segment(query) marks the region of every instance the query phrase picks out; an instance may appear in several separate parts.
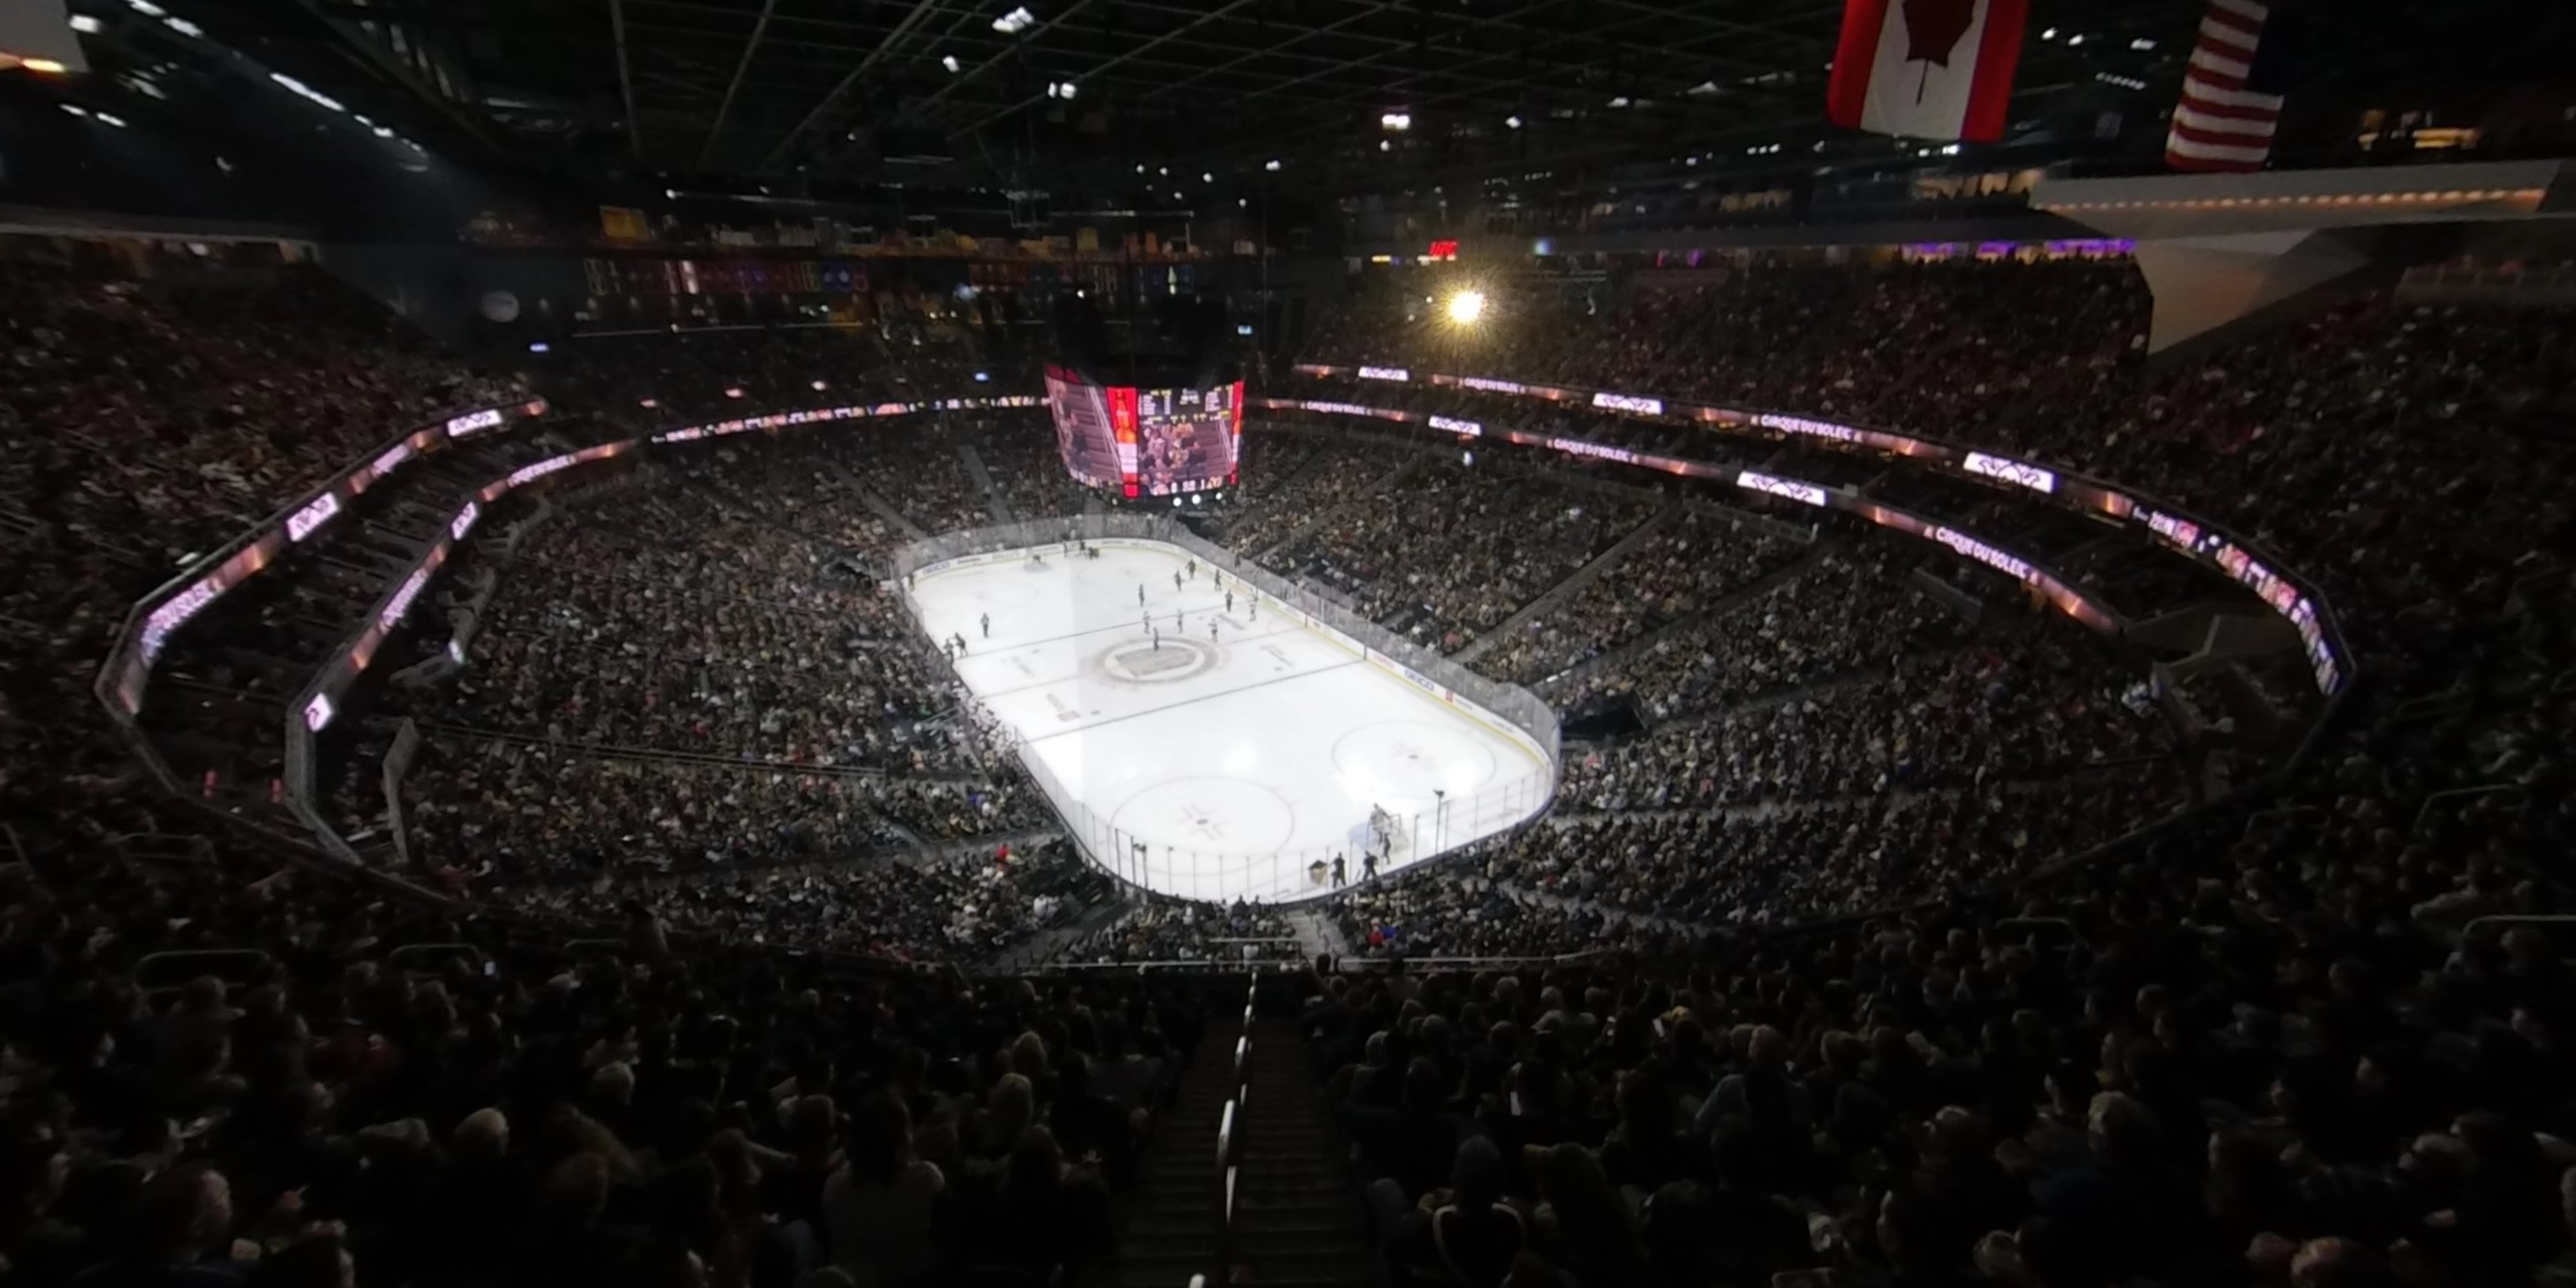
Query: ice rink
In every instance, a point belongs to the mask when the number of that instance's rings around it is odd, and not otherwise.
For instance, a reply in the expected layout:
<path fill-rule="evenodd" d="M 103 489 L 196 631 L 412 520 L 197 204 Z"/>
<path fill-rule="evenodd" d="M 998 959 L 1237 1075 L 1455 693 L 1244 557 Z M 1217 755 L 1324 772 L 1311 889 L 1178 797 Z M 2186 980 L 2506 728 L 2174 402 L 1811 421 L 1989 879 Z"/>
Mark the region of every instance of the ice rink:
<path fill-rule="evenodd" d="M 1308 868 L 1340 854 L 1358 881 L 1372 806 L 1395 816 L 1402 841 L 1386 872 L 1505 829 L 1541 810 L 1554 786 L 1548 764 L 1526 735 L 1484 712 L 1449 704 L 1369 661 L 1345 637 L 1303 624 L 1298 614 L 1203 566 L 1189 577 L 1185 552 L 1158 544 L 1107 545 L 1096 560 L 1049 553 L 1040 566 L 1018 556 L 919 574 L 909 592 L 922 625 L 936 638 L 964 637 L 960 676 L 989 711 L 1024 738 L 1027 758 L 1094 859 L 1153 891 L 1194 899 L 1278 901 L 1325 893 Z"/>

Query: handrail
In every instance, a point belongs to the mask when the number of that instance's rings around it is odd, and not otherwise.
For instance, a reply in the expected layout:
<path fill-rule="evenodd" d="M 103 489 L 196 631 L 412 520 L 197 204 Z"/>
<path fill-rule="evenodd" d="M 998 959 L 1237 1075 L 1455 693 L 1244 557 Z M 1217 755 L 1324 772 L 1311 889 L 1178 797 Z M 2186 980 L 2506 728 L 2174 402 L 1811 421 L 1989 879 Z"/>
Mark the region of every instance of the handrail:
<path fill-rule="evenodd" d="M 912 411 L 938 409 L 940 402 L 921 404 L 882 404 L 874 408 L 844 408 L 766 415 L 654 434 L 648 442 L 655 445 L 841 419 L 903 414 Z M 1341 964 L 1338 969 L 1401 966 L 1405 968 L 1486 968 L 1553 965 L 1608 955 L 1609 949 L 1557 956 L 1420 958 L 1397 962 L 1380 959 L 1357 959 Z M 1141 963 L 1053 963 L 1047 969 L 1181 969 L 1232 974 L 1305 968 L 1306 962 L 1223 962 L 1182 960 Z M 2079 864 L 2160 833 L 2166 825 L 2207 812 L 2195 809 L 2159 822 L 2052 866 L 2036 879 L 2058 875 Z M 1824 921 L 1764 929 L 1774 933 L 1803 933 L 1850 924 L 1860 919 L 1889 915 L 1891 910 L 1883 909 Z M 584 452 L 527 467 L 492 486 L 500 490 L 545 475 Z M 445 904 L 433 894 L 380 873 L 365 874 Z M 2319 731 L 2313 728 L 2292 763 L 2303 762 Z M 1035 399 L 991 399 L 990 405 L 1035 406 Z M 617 449 L 643 445 L 647 440 L 639 439 L 613 445 Z M 949 399 L 947 406 L 966 406 L 969 400 Z M 598 941 L 622 947 L 620 941 Z"/>
<path fill-rule="evenodd" d="M 1869 450 L 1947 465 L 1956 477 L 2009 490 L 2024 489 L 2070 501 L 2071 508 L 2130 524 L 2148 533 L 2163 547 L 2210 566 L 2253 590 L 2300 631 L 2322 694 L 2334 695 L 2358 674 L 2358 665 L 2327 595 L 2261 544 L 2152 494 L 2066 468 L 2036 465 L 1945 440 L 1780 412 L 1666 399 L 1661 396 L 1389 368 L 1367 368 L 1371 379 L 1442 386 L 1506 396 L 1536 398 L 1619 416 L 1679 419 L 1724 431 L 1802 439 L 1838 451 Z M 1362 368 L 1301 362 L 1291 369 L 1297 374 L 1327 378 L 1360 375 Z M 1332 409 L 1393 420 L 1426 419 L 1414 413 L 1344 405 Z M 1478 421 L 1439 417 L 1431 427 L 1473 434 L 1484 432 Z"/>
<path fill-rule="evenodd" d="M 548 408 L 543 399 L 533 398 L 504 403 L 478 405 L 437 417 L 382 444 L 209 553 L 190 562 L 131 606 L 116 631 L 116 643 L 103 663 L 93 690 L 114 717 L 129 721 L 138 712 L 148 674 L 168 637 L 225 593 L 274 562 L 289 545 L 304 540 L 375 483 L 412 460 L 463 439 L 506 426 L 512 420 L 542 416 Z"/>
<path fill-rule="evenodd" d="M 326 849 L 346 863 L 364 863 L 345 839 L 314 807 L 313 737 L 337 717 L 337 704 L 480 519 L 485 509 L 513 492 L 579 466 L 619 458 L 645 448 L 811 425 L 906 416 L 945 410 L 1039 406 L 1042 400 L 1022 394 L 814 408 L 709 422 L 586 447 L 520 466 L 483 486 L 459 507 L 403 579 L 390 583 L 362 621 L 358 630 L 322 663 L 289 706 L 284 721 L 285 800 L 288 807 Z M 141 741 L 128 718 L 129 737 Z"/>
<path fill-rule="evenodd" d="M 1729 484 L 1764 495 L 1839 512 L 1943 546 L 1955 554 L 2015 580 L 2071 618 L 2101 633 L 2116 634 L 2125 629 L 2125 619 L 2074 579 L 2058 574 L 2047 562 L 1987 540 L 1977 534 L 1848 487 L 1816 483 L 1787 476 L 1748 471 L 1721 464 L 1612 447 L 1569 436 L 1547 435 L 1495 427 L 1478 427 L 1476 437 L 1591 457 L 1649 470 Z M 1258 403 L 1325 414 L 1350 414 L 1368 409 L 1309 401 L 1254 399 Z M 1383 419 L 1424 419 L 1410 412 L 1380 413 Z"/>
<path fill-rule="evenodd" d="M 2461 801 L 2500 795 L 2519 796 L 2527 802 L 2529 792 L 2520 784 L 2492 784 L 2451 789 L 2430 794 L 2423 799 L 2410 829 L 2410 837 L 2423 840 L 2437 804 L 2448 801 Z"/>

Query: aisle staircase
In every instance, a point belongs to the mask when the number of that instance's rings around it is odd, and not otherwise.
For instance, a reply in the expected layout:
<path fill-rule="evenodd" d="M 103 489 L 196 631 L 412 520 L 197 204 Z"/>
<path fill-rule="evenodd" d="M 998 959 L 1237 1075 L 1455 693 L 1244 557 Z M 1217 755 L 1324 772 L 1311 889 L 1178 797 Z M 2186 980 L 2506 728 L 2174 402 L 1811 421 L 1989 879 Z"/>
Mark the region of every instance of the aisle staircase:
<path fill-rule="evenodd" d="M 1347 1146 L 1294 1019 L 1256 1016 L 1252 988 L 1238 1017 L 1211 1026 L 1160 1123 L 1131 1193 L 1123 1204 L 1118 1260 L 1106 1288 L 1188 1288 L 1192 1285 L 1259 1285 L 1263 1288 L 1364 1288 L 1371 1280 L 1366 1238 L 1346 1159 Z"/>
<path fill-rule="evenodd" d="M 1382 499 L 1393 496 L 1429 464 L 1429 457 L 1410 456 L 1356 497 L 1342 503 L 1317 508 L 1307 520 L 1278 541 L 1248 556 L 1251 562 L 1262 562 L 1295 545 L 1308 536 L 1320 530 L 1345 511 L 1358 506 L 1383 503 Z"/>
<path fill-rule="evenodd" d="M 1018 518 L 1009 505 L 1005 494 L 971 444 L 960 442 L 955 445 L 955 454 L 971 480 L 985 499 L 985 507 L 995 522 L 1001 524 L 1015 523 Z"/>
<path fill-rule="evenodd" d="M 1371 1279 L 1366 1239 L 1347 1160 L 1348 1146 L 1294 1018 L 1263 1016 L 1252 1022 L 1244 1093 L 1229 1284 L 1253 1284 L 1268 1288 L 1357 1288 Z"/>
<path fill-rule="evenodd" d="M 924 540 L 928 534 L 857 475 L 838 462 L 827 457 L 822 462 L 825 469 L 848 486 L 869 511 L 901 532 L 910 540 Z"/>
<path fill-rule="evenodd" d="M 1552 698 L 1574 687 L 1576 682 L 1594 673 L 1613 669 L 1650 654 L 1670 642 L 1689 639 L 1723 619 L 1792 584 L 1822 566 L 1825 559 L 1839 549 L 1839 542 L 1829 538 L 1817 541 L 1796 560 L 1724 595 L 1699 612 L 1691 613 L 1530 686 L 1541 698 Z"/>
<path fill-rule="evenodd" d="M 1670 501 L 1605 550 L 1526 603 L 1506 619 L 1449 655 L 1451 660 L 1464 664 L 1473 662 L 1539 620 L 1557 611 L 1637 548 L 1643 545 L 1689 509 L 1686 503 L 1677 499 Z"/>
<path fill-rule="evenodd" d="M 1138 1168 L 1134 1189 L 1122 1201 L 1117 1263 L 1105 1279 L 1105 1288 L 1186 1288 L 1197 1275 L 1221 1284 L 1223 1215 L 1228 1180 L 1220 1157 L 1240 1086 L 1239 1056 L 1250 1011 L 1248 1002 L 1241 1015 L 1211 1023 L 1180 1082 L 1174 1100 L 1157 1119 L 1154 1135 Z"/>

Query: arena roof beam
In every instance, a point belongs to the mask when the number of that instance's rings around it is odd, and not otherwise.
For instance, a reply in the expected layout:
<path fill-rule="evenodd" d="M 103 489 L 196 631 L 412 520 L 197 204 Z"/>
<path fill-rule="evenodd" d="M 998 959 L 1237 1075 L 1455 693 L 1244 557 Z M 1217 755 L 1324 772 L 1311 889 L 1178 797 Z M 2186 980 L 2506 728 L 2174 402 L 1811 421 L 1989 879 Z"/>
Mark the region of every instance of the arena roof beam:
<path fill-rule="evenodd" d="M 777 0 L 763 0 L 759 15 L 708 129 L 697 159 L 696 168 L 704 171 L 711 157 L 746 73 L 756 54 L 770 24 Z"/>
<path fill-rule="evenodd" d="M 624 0 L 611 0 L 611 14 L 616 67 L 624 106 L 631 154 L 639 164 L 644 160 L 641 136 L 641 126 L 629 62 Z"/>
<path fill-rule="evenodd" d="M 857 64 L 793 127 L 764 155 L 757 169 L 767 170 L 775 166 L 797 139 L 802 136 L 856 85 L 864 74 L 879 61 L 916 26 L 944 4 L 944 0 L 918 0 L 902 20 L 887 32 L 875 49 Z"/>
<path fill-rule="evenodd" d="M 1106 72 L 1171 41 L 1178 39 L 1206 24 L 1223 19 L 1257 0 L 1228 0 L 1226 4 L 1200 15 L 1181 27 L 1149 39 L 1104 61 L 1091 71 L 1077 76 L 1077 80 L 1086 79 L 1091 75 Z M 1042 101 L 1040 96 L 1033 95 L 1003 105 L 967 125 L 949 131 L 952 137 L 972 133 L 985 126 Z"/>

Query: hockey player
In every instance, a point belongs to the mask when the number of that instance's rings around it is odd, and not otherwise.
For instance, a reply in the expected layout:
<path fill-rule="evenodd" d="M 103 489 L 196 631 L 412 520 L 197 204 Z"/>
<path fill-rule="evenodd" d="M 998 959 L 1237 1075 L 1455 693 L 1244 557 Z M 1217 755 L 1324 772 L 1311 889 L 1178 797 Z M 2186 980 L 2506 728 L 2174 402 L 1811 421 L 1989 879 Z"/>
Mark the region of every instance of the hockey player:
<path fill-rule="evenodd" d="M 988 612 L 980 615 L 979 619 L 982 635 L 985 639 L 990 639 L 990 617 Z"/>
<path fill-rule="evenodd" d="M 1234 596 L 1232 592 L 1228 591 L 1225 596 L 1226 611 L 1230 613 L 1234 607 Z"/>

